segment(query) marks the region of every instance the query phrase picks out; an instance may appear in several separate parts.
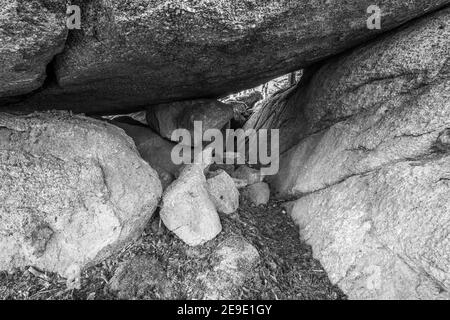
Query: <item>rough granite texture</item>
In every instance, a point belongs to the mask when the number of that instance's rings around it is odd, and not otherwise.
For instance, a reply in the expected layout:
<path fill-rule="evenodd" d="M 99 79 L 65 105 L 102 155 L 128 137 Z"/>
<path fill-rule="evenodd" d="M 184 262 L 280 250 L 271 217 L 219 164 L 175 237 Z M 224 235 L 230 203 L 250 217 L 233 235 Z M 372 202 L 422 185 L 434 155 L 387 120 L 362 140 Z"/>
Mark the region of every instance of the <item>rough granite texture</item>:
<path fill-rule="evenodd" d="M 111 123 L 123 129 L 127 135 L 131 137 L 136 145 L 140 155 L 155 171 L 156 169 L 164 191 L 178 176 L 182 166 L 174 164 L 171 157 L 171 153 L 176 144 L 163 138 L 148 127 L 139 123 L 139 122 L 128 117 L 119 117 L 114 119 Z"/>
<path fill-rule="evenodd" d="M 244 198 L 251 203 L 255 205 L 265 205 L 269 202 L 270 198 L 270 189 L 268 184 L 264 182 L 260 182 L 247 186 L 243 189 L 241 193 L 243 198 Z"/>
<path fill-rule="evenodd" d="M 219 170 L 215 172 L 211 172 L 207 179 L 207 189 L 211 199 L 215 206 L 217 211 L 221 213 L 227 214 L 231 214 L 237 211 L 239 207 L 239 192 L 237 188 L 233 179 L 223 170 Z"/>
<path fill-rule="evenodd" d="M 445 9 L 378 40 L 327 62 L 311 75 L 302 95 L 308 99 L 299 105 L 305 126 L 299 132 L 300 142 L 282 156 L 279 174 L 271 179 L 271 186 L 278 195 L 297 198 L 291 209 L 291 215 L 300 228 L 300 234 L 312 247 L 315 257 L 320 260 L 332 282 L 337 284 L 351 299 L 450 299 L 450 144 L 450 66 L 448 61 L 450 50 L 450 9 Z"/>
<path fill-rule="evenodd" d="M 450 157 L 446 154 L 437 154 L 420 160 L 396 163 L 368 173 L 352 177 L 341 183 L 299 199 L 293 207 L 291 215 L 300 228 L 300 236 L 312 246 L 315 258 L 320 260 L 332 282 L 337 284 L 352 299 L 450 299 Z"/>
<path fill-rule="evenodd" d="M 54 68 L 56 80 L 40 92 L 17 104 L 9 104 L 7 109 L 37 109 L 46 108 L 69 109 L 78 112 L 106 112 L 131 111 L 151 104 L 206 97 L 216 97 L 256 86 L 278 76 L 304 67 L 370 39 L 407 21 L 448 4 L 450 0 L 380 0 L 376 3 L 382 9 L 382 30 L 368 30 L 367 25 L 367 8 L 375 3 L 371 0 L 321 0 L 303 1 L 281 0 L 248 1 L 234 0 L 148 0 L 114 0 L 73 0 L 71 4 L 79 4 L 82 12 L 82 30 L 71 30 L 63 54 L 58 56 Z"/>
<path fill-rule="evenodd" d="M 208 270 L 199 274 L 197 278 L 199 284 L 204 287 L 204 293 L 202 299 L 207 300 L 229 300 L 236 296 L 235 292 L 244 285 L 245 281 L 250 281 L 254 279 L 256 275 L 255 269 L 260 261 L 260 256 L 258 250 L 244 238 L 240 236 L 232 235 L 223 241 L 216 249 L 212 256 L 212 270 Z"/>
<path fill-rule="evenodd" d="M 0 112 L 0 270 L 30 265 L 66 276 L 72 276 L 84 267 L 98 262 L 120 249 L 140 234 L 156 208 L 162 191 L 156 172 L 140 157 L 133 142 L 122 130 L 107 123 L 80 116 L 73 116 L 68 113 L 38 113 L 25 116 L 14 116 Z"/>
<path fill-rule="evenodd" d="M 187 146 L 201 145 L 203 142 L 203 134 L 210 129 L 215 129 L 222 130 L 228 122 L 233 118 L 233 109 L 232 105 L 226 104 L 216 100 L 211 100 L 201 99 L 199 100 L 190 100 L 171 103 L 154 106 L 147 109 L 146 118 L 148 125 L 166 139 L 171 140 L 173 132 L 178 129 L 185 129 L 190 132 L 192 139 L 189 141 L 180 141 Z M 202 128 L 201 132 L 195 132 L 195 126 L 194 122 L 201 122 Z M 179 142 L 176 138 L 175 142 Z"/>
<path fill-rule="evenodd" d="M 25 94 L 41 87 L 46 77 L 46 68 L 55 55 L 62 52 L 67 37 L 66 18 L 66 0 L 0 0 L 0 97 L 4 97 Z"/>
<path fill-rule="evenodd" d="M 222 227 L 219 216 L 213 203 L 209 196 L 206 178 L 203 172 L 205 168 L 202 164 L 191 164 L 184 167 L 177 180 L 172 183 L 165 191 L 163 197 L 160 214 L 161 219 L 166 227 L 173 232 L 184 242 L 188 245 L 193 246 L 201 245 L 214 238 L 222 231 Z"/>
<path fill-rule="evenodd" d="M 281 156 L 279 174 L 269 179 L 273 189 L 278 196 L 297 196 L 313 192 L 334 184 L 353 175 L 371 171 L 388 164 L 406 159 L 415 159 L 431 153 L 436 147 L 438 137 L 450 126 L 450 65 L 448 59 L 450 55 L 450 8 L 419 21 L 401 30 L 326 63 L 311 77 L 310 86 L 297 88 L 308 98 L 297 105 L 299 112 L 282 115 L 286 119 L 291 115 L 292 122 L 297 122 L 297 136 L 300 142 Z"/>

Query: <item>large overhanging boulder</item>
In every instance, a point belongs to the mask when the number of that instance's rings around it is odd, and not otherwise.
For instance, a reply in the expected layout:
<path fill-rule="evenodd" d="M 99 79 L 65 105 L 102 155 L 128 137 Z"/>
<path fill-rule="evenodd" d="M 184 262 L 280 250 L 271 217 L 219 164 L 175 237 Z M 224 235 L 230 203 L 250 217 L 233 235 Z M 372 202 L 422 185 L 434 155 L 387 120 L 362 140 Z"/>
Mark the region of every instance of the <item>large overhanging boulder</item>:
<path fill-rule="evenodd" d="M 282 124 L 296 134 L 297 141 L 285 141 L 288 150 L 281 156 L 280 173 L 270 179 L 272 188 L 278 195 L 297 198 L 290 213 L 300 227 L 300 234 L 312 246 L 315 256 L 320 260 L 333 282 L 338 284 L 350 298 L 389 298 L 393 299 L 450 298 L 450 240 L 449 236 L 450 216 L 450 63 L 450 7 L 331 60 L 309 72 L 309 78 L 290 92 L 281 94 L 275 102 L 287 107 L 272 120 L 268 111 L 260 111 L 261 121 L 252 121 L 257 125 L 275 127 Z"/>
<path fill-rule="evenodd" d="M 140 235 L 157 206 L 162 190 L 157 174 L 139 155 L 133 142 L 121 129 L 105 122 L 80 116 L 73 116 L 65 112 L 32 114 L 27 116 L 14 116 L 0 112 L 0 271 L 32 265 L 40 269 L 59 273 L 70 278 L 75 277 L 84 267 L 98 262 L 122 248 Z"/>
<path fill-rule="evenodd" d="M 0 0 L 0 97 L 5 97 L 25 94 L 41 87 L 46 77 L 46 68 L 55 55 L 63 50 L 67 35 L 65 18 L 66 10 L 66 0 Z"/>
<path fill-rule="evenodd" d="M 254 86 L 284 73 L 304 67 L 385 32 L 405 22 L 449 3 L 449 0 L 381 0 L 376 3 L 382 10 L 381 30 L 368 30 L 367 21 L 371 14 L 366 11 L 373 4 L 373 0 L 329 1 L 298 1 L 284 0 L 254 1 L 204 0 L 195 2 L 187 1 L 153 1 L 149 2 L 124 0 L 108 1 L 87 1 L 75 0 L 71 3 L 80 5 L 82 14 L 82 30 L 71 30 L 64 53 L 58 56 L 52 70 L 56 78 L 54 82 L 49 81 L 43 90 L 27 98 L 3 100 L 3 105 L 9 109 L 23 110 L 53 108 L 95 113 L 99 112 L 110 113 L 142 108 L 151 104 L 203 97 L 215 97 Z"/>

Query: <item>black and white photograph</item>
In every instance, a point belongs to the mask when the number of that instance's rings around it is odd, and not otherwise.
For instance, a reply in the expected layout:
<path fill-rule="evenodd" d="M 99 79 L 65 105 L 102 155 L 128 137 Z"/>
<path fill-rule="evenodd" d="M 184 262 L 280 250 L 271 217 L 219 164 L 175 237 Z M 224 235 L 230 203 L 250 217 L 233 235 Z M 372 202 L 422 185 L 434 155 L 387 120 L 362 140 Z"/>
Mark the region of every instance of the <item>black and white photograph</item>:
<path fill-rule="evenodd" d="M 0 306 L 8 301 L 107 301 L 161 304 L 170 301 L 165 314 L 184 319 L 251 317 L 267 319 L 280 313 L 283 301 L 300 311 L 305 301 L 324 301 L 450 300 L 450 0 L 0 0 Z"/>

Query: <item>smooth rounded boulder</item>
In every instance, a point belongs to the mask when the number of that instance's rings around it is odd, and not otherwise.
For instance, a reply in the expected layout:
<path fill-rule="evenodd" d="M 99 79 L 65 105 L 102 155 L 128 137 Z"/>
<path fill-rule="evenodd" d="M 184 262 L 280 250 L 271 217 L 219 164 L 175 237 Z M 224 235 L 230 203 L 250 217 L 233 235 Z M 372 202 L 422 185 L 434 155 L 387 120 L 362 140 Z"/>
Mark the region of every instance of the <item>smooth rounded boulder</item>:
<path fill-rule="evenodd" d="M 207 183 L 204 171 L 211 161 L 212 154 L 207 160 L 205 156 L 202 163 L 186 165 L 181 171 L 180 176 L 165 190 L 162 201 L 160 216 L 165 226 L 189 246 L 196 246 L 201 245 L 215 238 L 222 230 L 221 221 L 214 204 L 209 195 Z M 203 153 L 203 155 L 212 153 L 208 148 Z"/>
<path fill-rule="evenodd" d="M 55 272 L 67 277 L 75 277 L 83 268 L 99 262 L 121 249 L 140 235 L 157 206 L 162 192 L 157 173 L 140 157 L 133 141 L 119 128 L 105 122 L 66 112 L 52 112 L 18 116 L 0 113 L 0 226 L 0 269 L 4 270 L 31 265 L 46 271 Z"/>

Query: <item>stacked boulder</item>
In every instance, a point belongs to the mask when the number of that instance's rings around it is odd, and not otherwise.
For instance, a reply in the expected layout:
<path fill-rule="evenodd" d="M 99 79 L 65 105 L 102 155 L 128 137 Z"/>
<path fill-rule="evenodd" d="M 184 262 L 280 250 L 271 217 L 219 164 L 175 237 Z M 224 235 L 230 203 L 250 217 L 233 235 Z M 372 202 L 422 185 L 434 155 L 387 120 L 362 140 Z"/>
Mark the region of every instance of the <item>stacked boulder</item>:
<path fill-rule="evenodd" d="M 230 214 L 236 211 L 239 206 L 239 193 L 231 177 L 224 171 L 220 171 L 216 172 L 207 180 L 204 172 L 211 163 L 212 159 L 211 149 L 207 148 L 202 152 L 202 162 L 185 165 L 178 179 L 173 183 L 169 187 L 164 193 L 161 208 L 160 216 L 166 227 L 173 232 L 188 245 L 193 246 L 200 245 L 214 238 L 221 232 L 222 228 L 218 211 L 225 214 Z"/>
<path fill-rule="evenodd" d="M 171 152 L 175 145 L 175 143 L 165 139 L 145 125 L 129 117 L 118 117 L 111 121 L 112 124 L 123 129 L 127 135 L 132 138 L 142 158 L 150 164 L 157 172 L 162 184 L 163 190 L 164 190 L 175 180 L 179 173 L 180 165 L 175 165 L 171 159 Z"/>
<path fill-rule="evenodd" d="M 314 253 L 327 271 L 332 282 L 337 283 L 351 299 L 429 299 L 450 298 L 450 161 L 449 152 L 450 106 L 450 9 L 447 8 L 417 21 L 366 45 L 362 46 L 306 71 L 306 78 L 294 89 L 276 97 L 273 104 L 268 102 L 252 122 L 262 127 L 278 128 L 295 134 L 284 142 L 279 174 L 270 179 L 272 189 L 278 197 L 298 198 L 292 203 L 290 214 L 299 227 L 302 238 L 311 244 Z M 267 117 L 279 105 L 284 106 L 284 113 L 277 112 L 275 117 Z"/>
<path fill-rule="evenodd" d="M 234 213 L 239 205 L 239 187 L 244 198 L 257 205 L 267 204 L 271 193 L 281 198 L 294 198 L 289 212 L 332 280 L 351 298 L 380 299 L 450 298 L 450 62 L 450 0 L 380 0 L 377 5 L 382 13 L 382 29 L 367 28 L 367 9 L 374 4 L 372 0 L 350 0 L 338 5 L 332 1 L 269 1 L 265 2 L 193 1 L 70 1 L 82 8 L 83 30 L 66 30 L 66 0 L 0 0 L 0 111 L 25 112 L 55 108 L 92 114 L 111 114 L 147 110 L 145 122 L 116 117 L 110 123 L 67 112 L 32 113 L 26 116 L 0 113 L 0 270 L 31 265 L 75 279 L 83 268 L 104 259 L 138 237 L 158 205 L 162 192 L 161 217 L 166 226 L 190 246 L 201 245 L 221 232 L 220 214 Z M 191 139 L 181 141 L 192 155 L 207 145 L 202 136 L 209 129 L 225 130 L 233 119 L 239 128 L 249 115 L 247 107 L 231 106 L 211 98 L 246 89 L 298 68 L 307 68 L 299 84 L 260 104 L 243 129 L 280 129 L 281 170 L 277 175 L 263 179 L 259 171 L 242 165 L 239 169 L 209 170 L 213 155 L 207 147 L 202 153 L 204 161 L 183 165 L 173 163 L 173 147 L 180 142 L 171 135 L 177 129 L 186 129 Z M 254 251 L 224 248 L 220 257 L 241 250 L 250 253 L 249 266 L 258 259 Z M 204 276 L 210 288 L 218 286 L 213 277 Z M 202 121 L 201 131 L 196 130 L 195 121 Z M 238 258 L 223 263 L 235 265 Z M 216 271 L 223 274 L 220 263 Z"/>
<path fill-rule="evenodd" d="M 165 226 L 187 244 L 193 246 L 200 245 L 214 238 L 222 229 L 218 213 L 231 214 L 239 208 L 239 193 L 232 178 L 224 170 L 208 171 L 213 159 L 212 149 L 206 147 L 201 155 L 201 159 L 198 163 L 194 162 L 194 152 L 201 150 L 206 142 L 202 140 L 204 132 L 209 129 L 224 130 L 233 116 L 233 106 L 214 100 L 207 100 L 203 99 L 159 105 L 148 108 L 146 118 L 147 126 L 130 118 L 123 117 L 115 118 L 112 123 L 124 129 L 127 134 L 133 138 L 142 157 L 157 170 L 165 190 L 161 206 L 160 216 Z M 192 163 L 184 164 L 174 164 L 172 157 L 176 143 L 184 144 L 190 152 Z M 191 139 L 178 141 L 173 137 L 173 132 L 180 129 L 185 130 Z M 195 122 L 200 121 L 202 127 L 202 131 L 196 131 Z M 192 139 L 197 135 L 198 139 Z"/>
<path fill-rule="evenodd" d="M 160 214 L 161 219 L 167 228 L 176 234 L 182 240 L 187 244 L 193 246 L 200 245 L 212 239 L 220 233 L 222 229 L 219 216 L 212 200 L 209 196 L 206 179 L 204 173 L 204 166 L 201 164 L 193 164 L 191 165 L 186 165 L 179 177 L 165 192 L 163 198 Z"/>
<path fill-rule="evenodd" d="M 249 167 L 245 165 L 241 165 L 237 170 L 233 172 L 232 176 L 240 182 L 243 187 L 242 194 L 243 198 L 255 205 L 263 205 L 267 204 L 270 198 L 270 191 L 269 187 L 267 183 L 263 182 L 263 177 L 260 170 L 254 169 Z"/>

